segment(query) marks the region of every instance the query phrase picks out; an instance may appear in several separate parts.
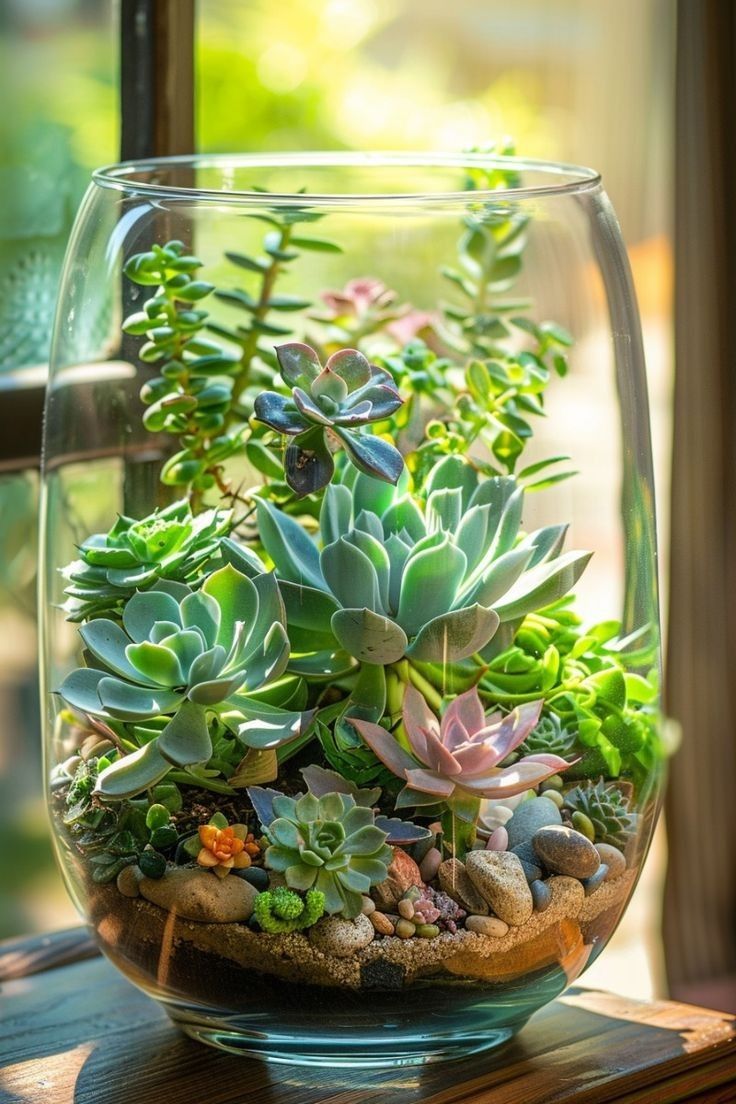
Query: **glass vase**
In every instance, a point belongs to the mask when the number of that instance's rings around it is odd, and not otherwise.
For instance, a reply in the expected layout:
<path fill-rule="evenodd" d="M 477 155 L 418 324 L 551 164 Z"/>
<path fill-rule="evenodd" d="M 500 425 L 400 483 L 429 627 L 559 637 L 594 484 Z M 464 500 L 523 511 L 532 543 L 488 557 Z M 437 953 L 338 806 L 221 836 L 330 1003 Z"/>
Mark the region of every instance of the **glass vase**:
<path fill-rule="evenodd" d="M 429 1062 L 496 1047 L 580 975 L 606 945 L 636 885 L 656 819 L 661 771 L 656 545 L 646 386 L 637 308 L 618 224 L 595 171 L 513 158 L 501 153 L 450 156 L 332 154 L 182 158 L 115 166 L 96 172 L 71 235 L 60 292 L 46 412 L 42 515 L 42 670 L 48 798 L 57 855 L 71 895 L 104 954 L 190 1035 L 224 1049 L 277 1061 L 356 1066 Z"/>

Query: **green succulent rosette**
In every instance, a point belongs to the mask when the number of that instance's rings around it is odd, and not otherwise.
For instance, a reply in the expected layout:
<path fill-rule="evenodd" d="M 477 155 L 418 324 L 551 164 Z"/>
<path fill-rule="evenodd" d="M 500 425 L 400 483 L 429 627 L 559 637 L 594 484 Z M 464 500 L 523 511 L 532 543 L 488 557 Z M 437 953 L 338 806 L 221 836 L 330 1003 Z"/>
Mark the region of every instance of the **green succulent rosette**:
<path fill-rule="evenodd" d="M 139 520 L 120 515 L 108 533 L 93 534 L 79 547 L 79 558 L 68 565 L 62 572 L 68 584 L 65 590 L 66 601 L 63 607 L 69 621 L 78 622 L 105 612 L 118 612 L 135 591 L 150 588 L 161 578 L 190 584 L 198 579 L 206 565 L 217 552 L 221 538 L 231 530 L 232 511 L 227 509 L 211 509 L 194 516 L 186 498 Z"/>
<path fill-rule="evenodd" d="M 376 826 L 373 810 L 357 805 L 353 796 L 341 793 L 329 793 L 319 798 L 309 793 L 297 799 L 281 795 L 273 799 L 274 819 L 263 829 L 269 844 L 265 853 L 265 864 L 273 870 L 284 874 L 287 887 L 304 892 L 315 889 L 324 894 L 324 908 L 327 913 L 353 918 L 360 913 L 364 894 L 387 877 L 392 851 L 386 843 L 387 833 Z"/>
<path fill-rule="evenodd" d="M 89 716 L 135 724 L 164 716 L 170 718 L 159 733 L 152 727 L 149 741 L 113 763 L 98 777 L 97 790 L 110 799 L 128 797 L 158 782 L 170 768 L 206 763 L 213 751 L 207 712 L 219 713 L 244 746 L 270 748 L 298 736 L 308 715 L 281 710 L 249 696 L 279 678 L 288 663 L 289 647 L 282 602 L 274 576 L 265 573 L 251 580 L 228 565 L 209 576 L 197 592 L 182 583 L 159 581 L 149 590 L 136 593 L 125 605 L 121 623 L 105 618 L 94 618 L 79 629 L 90 663 L 72 672 L 57 691 L 70 707 Z"/>
<path fill-rule="evenodd" d="M 283 457 L 286 482 L 300 496 L 320 490 L 331 481 L 335 468 L 332 449 L 342 446 L 351 464 L 377 478 L 393 483 L 398 480 L 404 465 L 403 458 L 393 444 L 377 436 L 360 434 L 361 427 L 386 419 L 400 407 L 402 402 L 390 373 L 369 363 L 363 354 L 353 349 L 342 349 L 332 355 L 323 368 L 317 353 L 309 345 L 293 342 L 277 347 L 276 352 L 282 378 L 292 391 L 288 396 L 272 391 L 262 392 L 255 400 L 254 415 L 257 420 L 291 439 Z"/>

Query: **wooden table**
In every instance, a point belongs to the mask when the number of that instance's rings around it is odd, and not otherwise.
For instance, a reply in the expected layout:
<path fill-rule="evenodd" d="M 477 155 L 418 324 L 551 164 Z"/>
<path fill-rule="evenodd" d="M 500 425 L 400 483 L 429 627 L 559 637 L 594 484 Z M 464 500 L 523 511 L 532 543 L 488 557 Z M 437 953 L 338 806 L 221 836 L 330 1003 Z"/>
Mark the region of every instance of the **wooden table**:
<path fill-rule="evenodd" d="M 375 1071 L 326 1070 L 265 1064 L 216 1052 L 181 1035 L 157 1006 L 128 983 L 96 953 L 81 928 L 66 933 L 0 945 L 0 1100 L 4 1104 L 419 1104 L 606 1104 L 669 1104 L 676 1101 L 736 1102 L 736 1024 L 732 1016 L 666 1001 L 647 1004 L 576 986 L 534 1018 L 518 1037 L 501 1050 L 477 1058 L 430 1067 Z"/>

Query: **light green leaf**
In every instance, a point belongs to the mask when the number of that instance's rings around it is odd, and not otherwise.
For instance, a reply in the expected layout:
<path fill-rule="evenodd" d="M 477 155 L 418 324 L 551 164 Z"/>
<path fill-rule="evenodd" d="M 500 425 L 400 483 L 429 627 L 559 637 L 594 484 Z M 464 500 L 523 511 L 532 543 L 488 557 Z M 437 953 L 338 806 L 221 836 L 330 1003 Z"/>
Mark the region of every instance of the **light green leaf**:
<path fill-rule="evenodd" d="M 102 799 L 119 800 L 133 797 L 159 782 L 168 773 L 171 765 L 161 755 L 157 746 L 158 740 L 153 740 L 135 752 L 115 762 L 103 770 L 97 778 L 95 791 Z"/>
<path fill-rule="evenodd" d="M 323 576 L 330 589 L 343 607 L 365 607 L 377 612 L 381 610 L 378 575 L 368 556 L 343 536 L 338 541 L 324 549 L 320 559 Z"/>
<path fill-rule="evenodd" d="M 405 566 L 401 587 L 397 620 L 408 636 L 412 636 L 433 618 L 451 609 L 463 579 L 467 565 L 466 555 L 446 538 L 440 544 L 410 556 Z"/>
<path fill-rule="evenodd" d="M 158 740 L 158 752 L 174 766 L 184 767 L 199 763 L 204 763 L 212 756 L 212 744 L 207 725 L 205 711 L 203 707 L 190 701 L 184 701 L 175 715 L 164 729 Z"/>
<path fill-rule="evenodd" d="M 257 510 L 259 530 L 264 547 L 274 563 L 279 577 L 294 583 L 311 586 L 317 589 L 323 589 L 324 581 L 321 573 L 319 552 L 314 542 L 303 528 L 297 522 L 264 499 L 258 499 Z"/>
<path fill-rule="evenodd" d="M 524 573 L 518 581 L 505 596 L 503 602 L 496 604 L 495 608 L 503 623 L 525 615 L 557 600 L 565 594 L 573 587 L 584 570 L 593 553 L 571 551 L 548 563 L 544 563 Z"/>
<path fill-rule="evenodd" d="M 394 622 L 367 609 L 343 609 L 332 615 L 332 629 L 341 646 L 352 656 L 364 663 L 383 665 L 397 662 L 404 655 L 408 642 L 405 632 Z"/>
<path fill-rule="evenodd" d="M 258 610 L 258 594 L 252 581 L 229 564 L 207 577 L 201 589 L 203 594 L 211 597 L 218 605 L 221 613 L 216 642 L 229 652 L 234 642 L 237 622 L 242 622 L 249 627 L 253 624 Z"/>
<path fill-rule="evenodd" d="M 416 660 L 438 663 L 456 662 L 469 657 L 486 645 L 493 636 L 499 624 L 499 619 L 496 613 L 479 605 L 437 616 L 423 627 L 407 650 L 407 654 Z"/>

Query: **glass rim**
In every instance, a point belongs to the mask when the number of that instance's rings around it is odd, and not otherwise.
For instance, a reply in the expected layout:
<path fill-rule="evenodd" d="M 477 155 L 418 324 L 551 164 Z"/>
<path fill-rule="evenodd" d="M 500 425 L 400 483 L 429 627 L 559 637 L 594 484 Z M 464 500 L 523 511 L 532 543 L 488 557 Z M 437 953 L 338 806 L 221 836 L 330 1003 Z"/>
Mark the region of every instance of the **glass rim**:
<path fill-rule="evenodd" d="M 550 178 L 539 182 L 503 188 L 444 191 L 308 192 L 308 205 L 318 207 L 350 206 L 357 204 L 378 207 L 399 204 L 424 206 L 467 205 L 470 195 L 475 200 L 509 200 L 577 194 L 596 189 L 601 183 L 601 175 L 592 168 L 568 163 L 481 153 L 317 151 L 305 152 L 182 155 L 125 161 L 104 166 L 92 171 L 92 182 L 98 186 L 134 195 L 178 199 L 197 199 L 208 202 L 253 206 L 305 206 L 305 192 L 264 192 L 253 189 L 220 189 L 156 183 L 135 178 L 141 175 L 167 169 L 213 168 L 232 171 L 251 168 L 418 169 L 497 169 L 536 173 Z"/>

